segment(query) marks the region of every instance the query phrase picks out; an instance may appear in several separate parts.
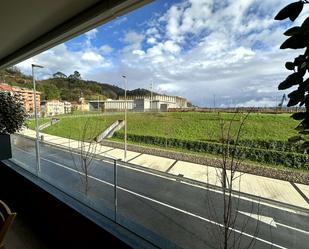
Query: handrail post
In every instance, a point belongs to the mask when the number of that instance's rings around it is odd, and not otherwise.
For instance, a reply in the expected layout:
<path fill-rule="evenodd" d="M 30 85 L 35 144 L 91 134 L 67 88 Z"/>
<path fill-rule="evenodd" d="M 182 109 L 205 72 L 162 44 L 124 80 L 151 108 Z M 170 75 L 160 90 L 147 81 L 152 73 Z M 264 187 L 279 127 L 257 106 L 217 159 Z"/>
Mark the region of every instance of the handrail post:
<path fill-rule="evenodd" d="M 118 204 L 117 187 L 117 161 L 118 160 L 114 159 L 114 219 L 117 224 L 117 212 Z"/>

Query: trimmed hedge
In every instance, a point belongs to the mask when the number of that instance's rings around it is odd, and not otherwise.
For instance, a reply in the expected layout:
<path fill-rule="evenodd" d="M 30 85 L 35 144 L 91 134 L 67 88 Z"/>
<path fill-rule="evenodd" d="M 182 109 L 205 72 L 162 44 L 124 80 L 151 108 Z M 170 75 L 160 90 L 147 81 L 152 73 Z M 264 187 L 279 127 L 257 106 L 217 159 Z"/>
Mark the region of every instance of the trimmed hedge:
<path fill-rule="evenodd" d="M 286 141 L 274 140 L 240 140 L 238 144 L 241 146 L 255 148 L 271 150 L 274 150 L 286 152 L 291 152 L 302 153 L 305 151 L 301 148 L 301 144 L 299 143 L 290 143 Z"/>
<path fill-rule="evenodd" d="M 250 147 L 251 143 L 247 142 L 241 142 L 241 146 L 237 146 L 236 150 L 236 154 L 238 158 L 270 164 L 281 164 L 287 167 L 300 169 L 304 169 L 309 170 L 309 155 L 305 154 L 289 152 L 277 151 L 270 147 L 267 149 L 262 149 L 254 146 Z M 194 141 L 188 140 L 184 140 L 172 138 L 167 139 L 163 137 L 149 136 L 138 135 L 132 134 L 128 134 L 127 137 L 128 140 L 134 142 L 149 144 L 165 147 L 165 146 L 169 147 L 186 149 L 191 151 L 200 152 L 204 152 L 212 154 L 218 155 L 222 154 L 223 149 L 222 144 L 213 142 Z M 115 132 L 113 137 L 119 139 L 124 139 L 124 134 L 119 132 Z M 274 148 L 282 147 L 279 148 L 284 149 L 283 142 L 282 145 L 274 143 Z M 260 143 L 262 148 L 263 143 Z"/>

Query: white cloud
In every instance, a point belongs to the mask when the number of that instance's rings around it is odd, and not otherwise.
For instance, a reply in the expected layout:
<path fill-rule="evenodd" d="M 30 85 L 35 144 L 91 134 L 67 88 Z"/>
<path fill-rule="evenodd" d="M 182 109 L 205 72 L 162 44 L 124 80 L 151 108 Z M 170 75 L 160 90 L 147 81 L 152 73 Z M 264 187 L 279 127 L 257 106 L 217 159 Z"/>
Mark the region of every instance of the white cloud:
<path fill-rule="evenodd" d="M 166 52 L 173 53 L 179 53 L 181 49 L 179 45 L 178 45 L 174 42 L 170 40 L 169 40 L 165 42 L 164 41 L 163 48 Z"/>
<path fill-rule="evenodd" d="M 119 61 L 117 66 L 107 59 L 116 49 L 104 44 L 99 49 L 92 45 L 99 31 L 95 29 L 86 33 L 86 42 L 80 51 L 70 51 L 66 45 L 60 45 L 20 65 L 29 69 L 29 62 L 45 65 L 51 72 L 62 71 L 66 73 L 71 73 L 75 70 L 81 71 L 82 75 L 101 81 L 114 83 L 122 82 L 121 75 L 127 74 L 130 89 L 140 87 L 149 88 L 150 83 L 153 79 L 156 89 L 167 94 L 183 95 L 196 104 L 212 106 L 214 94 L 218 105 L 224 106 L 232 104 L 241 106 L 248 105 L 275 105 L 277 100 L 285 92 L 277 91 L 277 85 L 287 74 L 284 68 L 284 62 L 292 58 L 297 52 L 288 50 L 280 51 L 279 47 L 285 38 L 282 34 L 285 28 L 281 23 L 272 19 L 276 13 L 291 0 L 227 0 L 223 1 L 211 0 L 185 0 L 173 5 L 164 13 L 157 14 L 143 26 L 123 33 L 123 37 L 119 37 L 119 41 L 123 43 L 123 47 L 117 50 Z M 127 17 L 118 21 L 127 21 Z M 305 12 L 309 14 L 309 8 Z"/>
<path fill-rule="evenodd" d="M 96 29 L 93 29 L 85 33 L 86 38 L 90 40 L 95 38 L 98 32 L 99 31 L 95 28 Z"/>
<path fill-rule="evenodd" d="M 141 56 L 145 55 L 145 52 L 141 50 L 134 50 L 131 52 L 135 55 L 137 55 Z"/>
<path fill-rule="evenodd" d="M 278 106 L 278 102 L 273 99 L 267 98 L 263 98 L 259 100 L 253 99 L 255 100 L 250 100 L 243 102 L 239 104 L 237 104 L 237 107 L 271 107 Z"/>
<path fill-rule="evenodd" d="M 144 37 L 145 36 L 134 31 L 130 31 L 126 33 L 125 34 L 123 41 L 127 44 L 132 46 L 135 47 L 139 48 L 140 47 L 140 43 L 143 41 Z"/>
<path fill-rule="evenodd" d="M 108 45 L 102 45 L 99 49 L 102 54 L 108 54 L 112 52 L 113 50 L 113 48 Z"/>
<path fill-rule="evenodd" d="M 31 63 L 38 64 L 44 66 L 44 69 L 37 70 L 39 77 L 44 78 L 50 76 L 57 71 L 61 71 L 67 75 L 71 74 L 76 70 L 80 72 L 83 78 L 91 77 L 95 71 L 100 70 L 104 68 L 108 68 L 112 67 L 112 63 L 101 56 L 95 48 L 91 49 L 87 48 L 81 51 L 70 51 L 65 44 L 61 44 L 49 50 L 31 58 L 22 62 L 17 65 L 21 70 L 27 74 L 31 73 Z"/>
<path fill-rule="evenodd" d="M 169 94 L 184 95 L 194 102 L 201 105 L 213 105 L 213 95 L 217 96 L 217 105 L 227 105 L 232 102 L 236 105 L 269 105 L 277 103 L 275 99 L 284 93 L 277 91 L 277 85 L 287 74 L 283 67 L 284 61 L 293 56 L 296 52 L 286 51 L 279 51 L 279 45 L 284 39 L 282 33 L 284 29 L 273 18 L 280 8 L 284 6 L 288 1 L 272 0 L 263 1 L 253 0 L 223 1 L 219 2 L 215 0 L 188 0 L 174 5 L 156 22 L 152 21 L 150 27 L 143 32 L 131 31 L 125 34 L 124 40 L 127 45 L 122 51 L 119 71 L 124 71 L 130 76 L 132 88 L 147 86 L 151 77 L 159 89 Z M 107 75 L 116 80 L 117 76 Z"/>
<path fill-rule="evenodd" d="M 96 53 L 92 51 L 87 51 L 83 53 L 81 57 L 82 60 L 95 63 L 100 63 L 104 60 L 102 56 L 101 55 Z"/>
<path fill-rule="evenodd" d="M 147 43 L 150 44 L 155 44 L 157 42 L 155 38 L 153 37 L 151 37 L 147 39 Z"/>

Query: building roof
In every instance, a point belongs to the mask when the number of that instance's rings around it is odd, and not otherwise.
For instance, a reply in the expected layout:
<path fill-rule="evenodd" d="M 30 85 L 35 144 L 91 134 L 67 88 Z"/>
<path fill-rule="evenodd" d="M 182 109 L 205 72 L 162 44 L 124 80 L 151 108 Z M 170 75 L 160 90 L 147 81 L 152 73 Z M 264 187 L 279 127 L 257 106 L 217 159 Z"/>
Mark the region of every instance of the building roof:
<path fill-rule="evenodd" d="M 12 86 L 12 91 L 17 92 L 25 93 L 29 93 L 31 94 L 33 93 L 33 89 L 26 88 L 15 86 L 13 88 Z M 35 93 L 40 95 L 42 93 L 38 91 L 35 91 L 37 92 Z"/>
<path fill-rule="evenodd" d="M 13 90 L 12 86 L 8 85 L 9 84 L 0 83 L 0 91 L 13 91 Z"/>

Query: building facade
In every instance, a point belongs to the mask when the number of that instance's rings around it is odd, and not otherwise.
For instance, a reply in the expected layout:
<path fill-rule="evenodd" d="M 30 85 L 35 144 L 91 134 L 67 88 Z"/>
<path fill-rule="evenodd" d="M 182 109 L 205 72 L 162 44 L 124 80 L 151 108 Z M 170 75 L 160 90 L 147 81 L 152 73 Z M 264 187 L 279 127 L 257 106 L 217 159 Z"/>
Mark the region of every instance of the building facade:
<path fill-rule="evenodd" d="M 71 102 L 66 101 L 62 102 L 64 103 L 64 113 L 66 114 L 70 114 L 72 111 L 72 106 Z"/>
<path fill-rule="evenodd" d="M 91 110 L 89 108 L 89 103 L 82 97 L 80 98 L 79 98 L 78 102 L 72 102 L 71 105 L 72 110 L 76 110 L 84 112 Z"/>
<path fill-rule="evenodd" d="M 133 100 L 126 100 L 128 101 L 122 100 L 116 100 L 108 99 L 104 102 L 104 105 L 103 109 L 107 111 L 118 111 L 127 109 L 128 110 L 132 110 L 133 108 Z"/>
<path fill-rule="evenodd" d="M 44 112 L 44 115 L 47 116 L 53 116 L 58 115 L 65 114 L 65 107 L 64 102 L 57 100 L 51 100 L 49 101 L 43 101 L 42 104 L 42 112 Z"/>
<path fill-rule="evenodd" d="M 1 83 L 0 84 L 0 91 L 5 91 L 10 92 L 16 96 L 17 96 L 20 101 L 23 105 L 24 108 L 26 112 L 32 115 L 34 114 L 34 91 L 31 89 L 24 88 L 15 86 L 11 86 L 7 84 Z M 36 92 L 36 101 L 38 113 L 40 113 L 41 108 L 40 103 L 40 97 L 41 93 L 37 91 Z"/>
<path fill-rule="evenodd" d="M 89 101 L 89 107 L 91 111 L 97 110 L 108 111 L 121 111 L 125 110 L 126 106 L 125 100 L 118 100 L 106 99 L 108 100 L 104 100 L 96 101 L 98 100 Z M 127 110 L 133 110 L 133 105 L 134 101 L 132 100 L 127 100 Z"/>
<path fill-rule="evenodd" d="M 188 108 L 187 99 L 178 96 L 160 95 L 155 94 L 152 96 L 127 96 L 128 101 L 129 100 L 148 99 L 152 102 L 159 101 L 159 102 L 168 104 L 169 103 L 174 103 L 174 107 L 168 107 L 171 108 Z M 154 104 L 154 107 L 159 106 L 156 104 Z M 120 97 L 120 99 L 123 99 L 125 97 Z M 157 109 L 155 108 L 149 108 L 152 109 Z"/>

